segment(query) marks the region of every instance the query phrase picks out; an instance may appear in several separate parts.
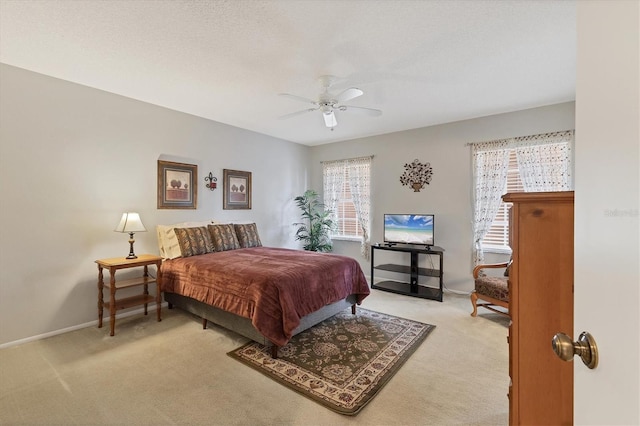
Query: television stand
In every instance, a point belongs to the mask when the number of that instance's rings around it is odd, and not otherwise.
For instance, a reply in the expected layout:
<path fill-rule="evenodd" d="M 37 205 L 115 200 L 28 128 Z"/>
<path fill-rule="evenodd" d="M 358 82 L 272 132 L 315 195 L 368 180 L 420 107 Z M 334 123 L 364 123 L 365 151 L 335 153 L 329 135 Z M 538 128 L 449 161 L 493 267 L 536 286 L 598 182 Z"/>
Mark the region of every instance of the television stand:
<path fill-rule="evenodd" d="M 443 257 L 444 249 L 437 246 L 432 246 L 424 248 L 418 247 L 395 246 L 383 245 L 371 245 L 371 288 L 406 295 L 439 301 L 443 302 Z M 377 250 L 396 252 L 409 254 L 409 260 L 408 264 L 383 263 L 376 265 L 375 260 L 375 254 Z M 407 275 L 408 282 L 390 279 L 386 279 L 376 283 L 374 277 L 375 270 Z M 439 256 L 439 269 L 419 267 L 419 255 L 430 256 Z M 439 283 L 438 287 L 427 286 L 419 282 L 420 277 L 427 277 L 438 278 Z"/>

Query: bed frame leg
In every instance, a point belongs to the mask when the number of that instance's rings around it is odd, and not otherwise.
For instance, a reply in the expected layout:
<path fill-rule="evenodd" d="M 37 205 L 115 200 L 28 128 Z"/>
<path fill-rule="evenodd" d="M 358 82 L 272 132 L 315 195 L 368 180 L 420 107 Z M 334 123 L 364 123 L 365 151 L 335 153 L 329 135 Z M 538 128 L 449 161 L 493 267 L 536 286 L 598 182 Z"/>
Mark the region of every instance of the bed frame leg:
<path fill-rule="evenodd" d="M 168 309 L 173 309 L 173 304 L 168 302 Z"/>
<path fill-rule="evenodd" d="M 356 306 L 354 303 L 352 306 L 351 304 L 351 309 L 352 315 L 355 315 L 356 313 Z"/>
<path fill-rule="evenodd" d="M 276 345 L 272 345 L 271 348 L 271 356 L 273 359 L 277 359 L 278 358 L 277 356 L 279 347 Z"/>
<path fill-rule="evenodd" d="M 207 329 L 207 320 L 206 318 L 202 318 L 202 325 L 203 329 Z"/>

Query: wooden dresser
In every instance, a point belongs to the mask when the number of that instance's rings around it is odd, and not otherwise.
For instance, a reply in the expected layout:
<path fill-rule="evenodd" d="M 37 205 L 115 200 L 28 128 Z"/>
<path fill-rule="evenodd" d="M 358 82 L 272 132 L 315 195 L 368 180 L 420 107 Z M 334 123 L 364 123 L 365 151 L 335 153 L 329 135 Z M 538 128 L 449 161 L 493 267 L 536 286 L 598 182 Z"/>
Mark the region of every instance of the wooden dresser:
<path fill-rule="evenodd" d="M 509 331 L 509 373 L 512 381 L 509 390 L 509 423 L 513 425 L 527 424 L 546 425 L 573 424 L 573 363 L 561 361 L 555 354 L 551 347 L 552 336 L 561 331 L 573 333 L 573 278 L 574 192 L 553 192 L 548 193 L 511 193 L 503 196 L 503 201 L 513 203 L 510 214 L 510 243 L 513 253 L 513 262 L 509 279 L 510 303 L 509 310 L 512 320 Z"/>

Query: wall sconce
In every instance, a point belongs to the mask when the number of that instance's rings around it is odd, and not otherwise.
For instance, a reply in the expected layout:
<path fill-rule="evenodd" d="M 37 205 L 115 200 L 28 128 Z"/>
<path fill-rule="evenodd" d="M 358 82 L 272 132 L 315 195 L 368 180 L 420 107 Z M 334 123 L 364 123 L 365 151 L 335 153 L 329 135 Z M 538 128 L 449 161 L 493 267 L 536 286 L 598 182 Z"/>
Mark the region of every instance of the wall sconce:
<path fill-rule="evenodd" d="M 210 171 L 208 177 L 205 177 L 205 181 L 206 181 L 210 182 L 206 184 L 206 187 L 210 189 L 212 191 L 216 189 L 217 185 L 217 178 L 212 175 L 212 171 L 211 173 Z"/>

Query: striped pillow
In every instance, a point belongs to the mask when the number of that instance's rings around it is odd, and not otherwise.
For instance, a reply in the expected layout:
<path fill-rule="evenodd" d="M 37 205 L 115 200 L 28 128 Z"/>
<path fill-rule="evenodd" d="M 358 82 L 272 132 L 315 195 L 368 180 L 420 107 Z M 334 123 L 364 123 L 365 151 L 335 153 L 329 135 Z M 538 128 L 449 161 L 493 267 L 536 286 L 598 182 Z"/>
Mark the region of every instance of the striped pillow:
<path fill-rule="evenodd" d="M 240 247 L 233 225 L 234 224 L 218 224 L 216 225 L 208 225 L 208 229 L 210 233 L 214 248 L 218 252 L 230 250 L 239 249 Z"/>
<path fill-rule="evenodd" d="M 234 226 L 235 230 L 239 243 L 242 248 L 254 247 L 258 247 L 262 246 L 260 238 L 257 231 L 257 227 L 255 223 L 251 223 L 249 224 L 235 224 Z"/>
<path fill-rule="evenodd" d="M 174 230 L 179 244 L 182 257 L 187 257 L 209 253 L 214 251 L 214 246 L 207 228 L 205 227 L 194 227 L 192 228 L 175 228 Z"/>
<path fill-rule="evenodd" d="M 165 259 L 174 259 L 182 256 L 179 244 L 175 232 L 175 228 L 189 228 L 205 226 L 205 227 L 209 224 L 216 222 L 212 220 L 207 221 L 193 222 L 185 222 L 168 225 L 157 225 L 157 235 L 160 255 Z"/>

